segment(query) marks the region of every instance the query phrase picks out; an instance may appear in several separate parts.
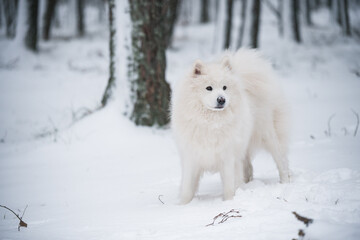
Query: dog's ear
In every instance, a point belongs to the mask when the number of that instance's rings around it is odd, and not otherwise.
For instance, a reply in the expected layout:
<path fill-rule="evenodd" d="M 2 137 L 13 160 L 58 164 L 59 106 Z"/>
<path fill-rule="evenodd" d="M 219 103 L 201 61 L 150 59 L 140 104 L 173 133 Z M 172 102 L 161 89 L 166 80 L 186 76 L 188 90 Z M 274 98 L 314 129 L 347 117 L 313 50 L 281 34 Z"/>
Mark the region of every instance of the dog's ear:
<path fill-rule="evenodd" d="M 195 76 L 202 75 L 203 73 L 203 67 L 204 69 L 203 63 L 199 60 L 197 60 L 194 65 L 193 70 L 193 75 Z"/>
<path fill-rule="evenodd" d="M 232 71 L 232 66 L 231 61 L 229 56 L 225 55 L 222 59 L 221 62 L 222 66 L 226 69 L 230 71 Z"/>

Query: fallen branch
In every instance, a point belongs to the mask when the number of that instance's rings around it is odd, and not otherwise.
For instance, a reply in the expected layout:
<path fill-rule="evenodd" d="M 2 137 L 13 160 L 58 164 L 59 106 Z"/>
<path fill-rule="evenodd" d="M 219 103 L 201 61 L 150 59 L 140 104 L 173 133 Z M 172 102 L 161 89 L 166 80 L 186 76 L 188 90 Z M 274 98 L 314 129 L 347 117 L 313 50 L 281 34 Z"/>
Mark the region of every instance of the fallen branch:
<path fill-rule="evenodd" d="M 218 218 L 222 218 L 221 219 L 218 223 L 218 224 L 223 223 L 229 219 L 230 218 L 238 218 L 243 217 L 239 214 L 241 213 L 237 210 L 231 209 L 229 212 L 225 213 L 226 212 L 222 213 L 221 213 L 217 215 L 213 218 L 213 222 L 209 224 L 206 225 L 206 227 L 209 226 L 214 226 L 215 223 Z M 229 215 L 229 214 L 233 213 L 234 213 L 233 215 Z"/>
<path fill-rule="evenodd" d="M 0 206 L 0 207 L 4 208 L 8 210 L 14 214 L 20 221 L 18 227 L 18 231 L 20 231 L 20 227 L 25 227 L 25 228 L 27 227 L 27 223 L 25 223 L 22 219 L 28 206 L 28 204 L 25 208 L 21 217 L 17 214 L 11 209 L 5 206 L 1 205 Z"/>

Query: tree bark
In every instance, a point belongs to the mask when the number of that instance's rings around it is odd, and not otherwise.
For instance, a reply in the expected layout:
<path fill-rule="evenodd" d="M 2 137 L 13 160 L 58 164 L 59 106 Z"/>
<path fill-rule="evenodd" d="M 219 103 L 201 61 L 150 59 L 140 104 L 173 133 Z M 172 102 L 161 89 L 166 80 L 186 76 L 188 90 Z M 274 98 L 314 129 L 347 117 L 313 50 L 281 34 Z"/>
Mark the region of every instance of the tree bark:
<path fill-rule="evenodd" d="M 239 35 L 237 44 L 237 48 L 240 48 L 242 46 L 243 42 L 245 28 L 246 20 L 247 0 L 241 0 L 241 22 L 239 31 Z"/>
<path fill-rule="evenodd" d="M 291 0 L 290 3 L 290 8 L 291 18 L 293 37 L 296 43 L 301 43 L 302 40 L 301 39 L 300 25 L 299 16 L 299 0 Z"/>
<path fill-rule="evenodd" d="M 112 91 L 115 86 L 116 77 L 115 76 L 115 50 L 116 52 L 115 45 L 116 30 L 115 25 L 115 0 L 108 0 L 108 4 L 109 26 L 109 77 L 107 85 L 101 101 L 102 108 L 103 107 L 105 107 L 112 96 Z"/>
<path fill-rule="evenodd" d="M 165 52 L 166 46 L 165 40 L 166 30 L 165 22 L 169 0 L 129 0 L 130 8 L 130 12 L 132 23 L 132 57 L 128 72 L 132 85 L 134 107 L 131 116 L 136 125 L 155 126 L 165 126 L 169 121 L 170 85 L 165 81 L 166 58 Z"/>
<path fill-rule="evenodd" d="M 77 33 L 80 37 L 84 36 L 85 32 L 84 16 L 84 12 L 85 4 L 84 0 L 77 0 L 76 4 L 77 18 Z"/>
<path fill-rule="evenodd" d="M 25 45 L 28 49 L 36 52 L 38 49 L 38 18 L 39 4 L 39 0 L 27 0 L 27 29 L 25 37 Z"/>
<path fill-rule="evenodd" d="M 226 11 L 226 19 L 225 36 L 224 49 L 228 49 L 230 46 L 231 42 L 231 38 L 232 22 L 232 16 L 233 0 L 227 0 Z"/>
<path fill-rule="evenodd" d="M 209 21 L 209 1 L 207 0 L 201 0 L 201 8 L 200 6 L 201 10 L 200 21 L 202 23 L 208 23 Z"/>
<path fill-rule="evenodd" d="M 43 38 L 46 41 L 50 39 L 50 37 L 51 29 L 54 18 L 55 10 L 57 2 L 57 0 L 47 0 L 45 13 L 44 15 Z"/>
<path fill-rule="evenodd" d="M 251 21 L 250 34 L 250 47 L 253 48 L 258 48 L 259 46 L 259 40 L 258 42 L 260 28 L 260 24 L 261 6 L 261 1 L 259 0 L 253 0 Z"/>

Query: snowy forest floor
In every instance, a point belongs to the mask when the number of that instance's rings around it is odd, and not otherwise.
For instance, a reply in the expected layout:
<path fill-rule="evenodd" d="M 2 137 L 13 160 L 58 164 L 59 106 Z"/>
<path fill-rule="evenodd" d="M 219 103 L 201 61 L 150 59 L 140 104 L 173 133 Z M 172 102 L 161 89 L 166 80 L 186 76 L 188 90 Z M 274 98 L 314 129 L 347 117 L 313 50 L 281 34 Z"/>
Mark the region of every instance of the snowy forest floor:
<path fill-rule="evenodd" d="M 279 184 L 277 170 L 270 156 L 261 152 L 254 161 L 255 179 L 238 190 L 233 201 L 222 201 L 219 175 L 205 175 L 201 182 L 199 192 L 190 204 L 183 206 L 177 204 L 180 179 L 180 161 L 170 130 L 159 130 L 134 126 L 123 114 L 116 101 L 106 108 L 69 127 L 74 113 L 83 108 L 92 108 L 98 104 L 107 80 L 107 31 L 94 32 L 83 39 L 70 39 L 56 37 L 48 43 L 40 43 L 40 53 L 35 55 L 15 48 L 13 42 L 0 38 L 0 205 L 5 205 L 20 213 L 28 205 L 23 219 L 29 226 L 17 231 L 18 220 L 8 211 L 0 209 L 0 239 L 168 239 L 297 239 L 299 229 L 305 229 L 305 239 L 358 239 L 360 235 L 360 132 L 353 136 L 357 123 L 354 111 L 360 114 L 360 46 L 357 40 L 342 37 L 325 21 L 327 13 L 321 12 L 313 16 L 317 29 L 304 29 L 304 44 L 296 45 L 289 40 L 277 38 L 276 23 L 269 21 L 262 26 L 261 50 L 274 64 L 292 107 L 293 129 L 290 153 L 290 165 L 293 175 L 290 184 Z M 177 27 L 173 49 L 168 50 L 167 77 L 172 87 L 196 58 L 212 59 L 213 26 L 208 25 L 192 25 Z M 242 217 L 230 219 L 224 223 L 206 227 L 218 213 L 238 209 Z M 293 216 L 292 211 L 315 220 L 308 228 Z"/>

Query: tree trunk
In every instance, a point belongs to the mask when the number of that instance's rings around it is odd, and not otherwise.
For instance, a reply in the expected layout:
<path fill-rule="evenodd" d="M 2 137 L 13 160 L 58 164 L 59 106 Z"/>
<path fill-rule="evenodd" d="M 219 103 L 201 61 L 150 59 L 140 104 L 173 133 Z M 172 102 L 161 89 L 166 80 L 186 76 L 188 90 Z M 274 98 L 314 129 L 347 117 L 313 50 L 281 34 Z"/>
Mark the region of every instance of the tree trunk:
<path fill-rule="evenodd" d="M 77 20 L 77 33 L 80 37 L 84 36 L 85 32 L 84 16 L 85 4 L 84 0 L 77 0 L 76 4 Z"/>
<path fill-rule="evenodd" d="M 231 38 L 232 22 L 232 16 L 233 0 L 227 0 L 226 11 L 226 23 L 225 36 L 224 49 L 228 49 L 230 46 L 231 42 Z"/>
<path fill-rule="evenodd" d="M 351 36 L 351 29 L 349 17 L 348 8 L 348 0 L 341 0 L 340 3 L 341 20 L 342 26 L 342 30 L 343 34 L 347 36 Z"/>
<path fill-rule="evenodd" d="M 246 20 L 247 0 L 241 0 L 241 22 L 239 31 L 239 35 L 238 39 L 237 48 L 240 48 L 242 46 L 244 35 Z"/>
<path fill-rule="evenodd" d="M 343 0 L 335 0 L 336 2 L 337 7 L 336 8 L 336 19 L 339 25 L 342 26 L 343 24 L 341 14 L 342 16 L 341 11 L 341 1 Z"/>
<path fill-rule="evenodd" d="M 2 22 L 3 18 L 2 20 L 3 14 L 3 3 L 4 2 L 0 1 L 0 29 L 1 29 L 3 25 L 3 20 Z"/>
<path fill-rule="evenodd" d="M 167 20 L 165 21 L 166 33 L 165 39 L 166 48 L 170 47 L 172 40 L 175 25 L 178 15 L 178 9 L 180 0 L 172 0 L 167 4 L 169 4 L 167 12 Z"/>
<path fill-rule="evenodd" d="M 261 1 L 259 0 L 253 0 L 251 21 L 250 34 L 250 47 L 253 48 L 258 48 L 259 46 L 258 40 L 259 36 L 260 26 L 261 5 Z"/>
<path fill-rule="evenodd" d="M 18 0 L 3 0 L 4 13 L 5 17 L 6 31 L 6 36 L 9 38 L 14 38 L 16 34 L 16 24 L 18 9 Z"/>
<path fill-rule="evenodd" d="M 39 4 L 39 0 L 27 0 L 27 29 L 25 37 L 25 45 L 28 49 L 33 51 L 37 51 L 38 39 L 38 18 Z"/>
<path fill-rule="evenodd" d="M 311 17 L 311 4 L 310 0 L 305 0 L 305 21 L 307 25 L 307 26 L 311 26 L 313 25 Z"/>
<path fill-rule="evenodd" d="M 290 7 L 291 19 L 293 36 L 294 40 L 298 43 L 301 43 L 300 23 L 299 18 L 299 0 L 291 0 L 290 3 Z"/>
<path fill-rule="evenodd" d="M 209 1 L 207 0 L 201 0 L 201 13 L 200 22 L 203 23 L 208 23 L 209 21 Z"/>
<path fill-rule="evenodd" d="M 54 18 L 55 10 L 57 2 L 57 0 L 47 0 L 45 13 L 44 15 L 43 38 L 46 41 L 50 39 L 50 33 L 52 25 Z"/>
<path fill-rule="evenodd" d="M 284 35 L 284 4 L 283 0 L 278 0 L 278 12 L 279 10 L 278 19 L 278 28 L 279 34 L 282 38 Z"/>
<path fill-rule="evenodd" d="M 107 85 L 101 101 L 102 108 L 103 107 L 105 107 L 112 96 L 112 91 L 115 86 L 115 79 L 116 81 L 115 72 L 115 44 L 116 40 L 115 39 L 116 35 L 115 18 L 115 0 L 108 0 L 108 4 L 109 26 L 109 77 Z"/>
<path fill-rule="evenodd" d="M 130 12 L 132 23 L 132 60 L 129 66 L 129 75 L 132 85 L 134 106 L 131 118 L 136 125 L 155 126 L 165 126 L 169 121 L 169 117 L 170 85 L 165 81 L 166 58 L 165 52 L 166 46 L 165 40 L 166 30 L 166 26 L 164 20 L 166 17 L 169 1 L 163 0 L 129 0 L 130 8 Z"/>

